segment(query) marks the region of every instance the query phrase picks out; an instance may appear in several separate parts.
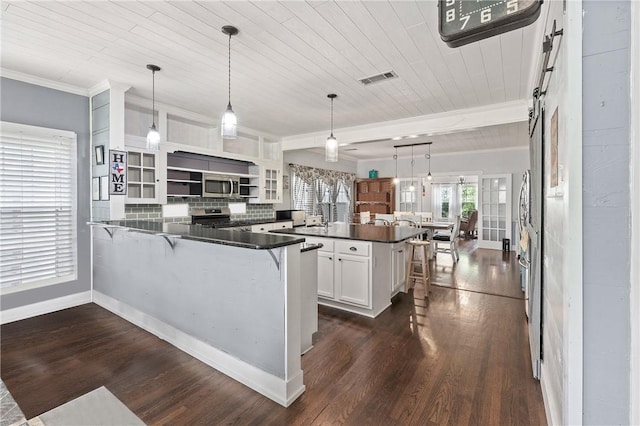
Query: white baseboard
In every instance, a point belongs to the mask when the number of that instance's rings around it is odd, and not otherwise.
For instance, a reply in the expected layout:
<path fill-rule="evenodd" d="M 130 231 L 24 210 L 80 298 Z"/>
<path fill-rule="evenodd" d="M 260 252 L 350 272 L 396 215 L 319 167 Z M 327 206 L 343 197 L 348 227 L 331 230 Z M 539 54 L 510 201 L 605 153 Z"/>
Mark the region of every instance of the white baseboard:
<path fill-rule="evenodd" d="M 294 402 L 305 390 L 302 371 L 287 380 L 277 377 L 205 343 L 200 340 L 133 307 L 97 291 L 93 289 L 93 302 L 147 331 L 168 342 L 174 346 L 239 382 L 285 407 Z"/>
<path fill-rule="evenodd" d="M 0 311 L 0 324 L 5 324 L 65 309 L 92 302 L 91 291 L 86 291 L 49 300 L 6 310 Z"/>

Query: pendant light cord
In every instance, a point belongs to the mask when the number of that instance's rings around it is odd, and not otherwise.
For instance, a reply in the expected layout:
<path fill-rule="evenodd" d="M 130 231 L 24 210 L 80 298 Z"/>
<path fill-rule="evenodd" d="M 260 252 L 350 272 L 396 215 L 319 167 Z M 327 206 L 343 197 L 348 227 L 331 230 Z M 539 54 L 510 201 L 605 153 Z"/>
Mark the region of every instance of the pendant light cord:
<path fill-rule="evenodd" d="M 414 173 L 414 148 L 412 145 L 411 150 L 411 185 L 413 185 Z"/>
<path fill-rule="evenodd" d="M 231 80 L 230 82 L 231 76 L 231 51 L 230 47 L 231 39 L 232 36 L 230 32 L 229 36 L 228 45 L 228 97 L 228 104 L 231 105 L 230 103 L 231 85 Z"/>
<path fill-rule="evenodd" d="M 152 124 L 155 125 L 155 70 L 152 70 Z"/>
<path fill-rule="evenodd" d="M 398 171 L 397 154 L 397 146 L 395 149 L 394 159 L 395 161 L 395 174 L 396 180 L 398 177 Z"/>
<path fill-rule="evenodd" d="M 331 98 L 331 137 L 333 137 L 333 102 L 334 98 Z"/>

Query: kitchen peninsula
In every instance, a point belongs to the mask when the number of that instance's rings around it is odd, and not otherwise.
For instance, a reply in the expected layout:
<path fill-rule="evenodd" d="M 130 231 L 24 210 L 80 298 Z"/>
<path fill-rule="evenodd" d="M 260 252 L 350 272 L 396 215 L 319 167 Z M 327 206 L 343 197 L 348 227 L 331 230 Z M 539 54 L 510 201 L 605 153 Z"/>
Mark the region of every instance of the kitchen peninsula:
<path fill-rule="evenodd" d="M 141 221 L 113 221 L 93 224 L 94 264 L 93 287 L 94 302 L 117 314 L 284 406 L 290 405 L 305 390 L 300 362 L 301 344 L 301 284 L 300 267 L 303 238 L 279 235 L 206 228 L 196 225 Z"/>
<path fill-rule="evenodd" d="M 423 229 L 406 227 L 332 223 L 325 227 L 299 227 L 288 229 L 270 231 L 291 235 L 304 236 L 308 242 L 323 244 L 318 253 L 318 303 L 369 317 L 376 317 L 391 304 L 391 297 L 404 289 L 405 273 L 405 241 L 423 232 Z"/>

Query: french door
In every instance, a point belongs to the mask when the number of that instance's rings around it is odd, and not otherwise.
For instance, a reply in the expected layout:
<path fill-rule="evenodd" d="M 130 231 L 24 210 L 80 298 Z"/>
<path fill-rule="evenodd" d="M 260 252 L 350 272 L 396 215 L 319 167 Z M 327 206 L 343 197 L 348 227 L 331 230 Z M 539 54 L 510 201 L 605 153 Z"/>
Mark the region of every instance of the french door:
<path fill-rule="evenodd" d="M 511 222 L 512 174 L 497 174 L 495 175 L 483 175 L 479 177 L 479 204 L 478 247 L 483 248 L 502 250 L 504 239 L 512 240 L 511 229 Z"/>

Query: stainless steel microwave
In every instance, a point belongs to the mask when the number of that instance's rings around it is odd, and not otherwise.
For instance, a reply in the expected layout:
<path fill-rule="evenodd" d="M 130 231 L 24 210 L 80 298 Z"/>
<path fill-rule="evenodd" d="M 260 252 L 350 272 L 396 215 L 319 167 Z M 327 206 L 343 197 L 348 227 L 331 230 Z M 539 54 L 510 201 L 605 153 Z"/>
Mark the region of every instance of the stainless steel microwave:
<path fill-rule="evenodd" d="M 235 176 L 212 174 L 203 174 L 202 191 L 202 196 L 205 197 L 226 198 L 235 197 L 239 197 L 239 177 Z"/>

